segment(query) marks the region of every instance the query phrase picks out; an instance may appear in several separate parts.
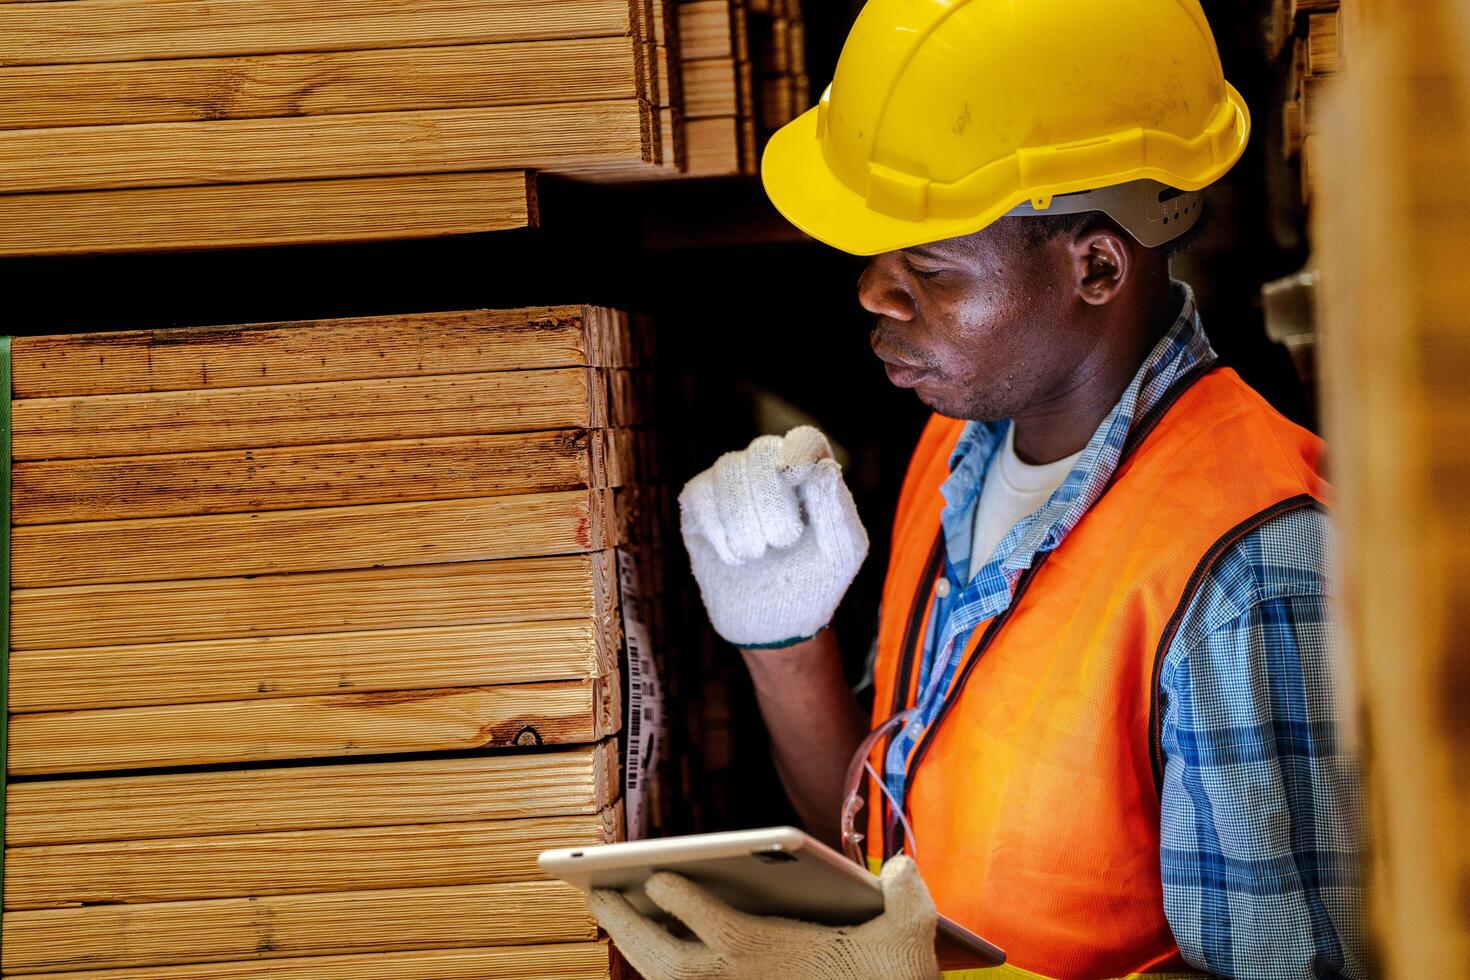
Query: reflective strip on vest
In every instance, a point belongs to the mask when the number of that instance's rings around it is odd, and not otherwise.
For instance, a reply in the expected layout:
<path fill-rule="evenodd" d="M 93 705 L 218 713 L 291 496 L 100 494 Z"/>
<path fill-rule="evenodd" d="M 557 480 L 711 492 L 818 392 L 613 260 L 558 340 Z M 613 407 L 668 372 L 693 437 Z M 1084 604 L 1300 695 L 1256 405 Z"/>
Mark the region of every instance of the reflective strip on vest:
<path fill-rule="evenodd" d="M 1279 415 L 1229 369 L 1215 369 L 1182 386 L 1119 468 L 1111 485 L 1054 552 L 1035 563 L 984 649 L 976 650 L 993 621 L 975 628 L 942 710 L 910 756 L 906 805 L 917 840 L 917 862 L 942 914 L 1007 950 L 1008 967 L 954 976 L 1076 978 L 1189 975 L 1164 913 L 1160 863 L 1157 669 L 1199 581 L 1228 546 L 1280 512 L 1321 503 L 1327 490 L 1319 475 L 1321 440 Z M 883 600 L 875 675 L 875 723 L 914 701 L 918 656 L 905 657 L 905 645 L 921 650 L 928 607 L 933 602 L 932 559 L 949 456 L 965 423 L 935 416 L 922 436 L 903 486 Z M 884 840 L 881 794 L 870 789 L 869 842 L 877 859 Z M 878 746 L 873 759 L 880 772 L 887 745 Z"/>

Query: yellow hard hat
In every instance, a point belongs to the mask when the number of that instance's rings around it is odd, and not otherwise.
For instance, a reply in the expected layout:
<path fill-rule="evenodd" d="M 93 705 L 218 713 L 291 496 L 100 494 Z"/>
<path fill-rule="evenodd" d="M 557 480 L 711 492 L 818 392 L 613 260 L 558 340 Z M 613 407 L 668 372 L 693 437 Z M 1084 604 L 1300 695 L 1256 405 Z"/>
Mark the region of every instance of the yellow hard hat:
<path fill-rule="evenodd" d="M 1148 179 L 1184 191 L 1197 191 L 1222 176 L 1242 154 L 1249 135 L 1249 113 L 1239 93 L 1225 81 L 1211 29 L 1197 0 L 868 0 L 846 40 L 832 81 L 816 106 L 774 133 L 764 151 L 760 173 L 768 196 L 786 218 L 811 236 L 849 253 L 869 255 L 975 232 L 1010 212 L 1046 214 L 1054 197 Z"/>

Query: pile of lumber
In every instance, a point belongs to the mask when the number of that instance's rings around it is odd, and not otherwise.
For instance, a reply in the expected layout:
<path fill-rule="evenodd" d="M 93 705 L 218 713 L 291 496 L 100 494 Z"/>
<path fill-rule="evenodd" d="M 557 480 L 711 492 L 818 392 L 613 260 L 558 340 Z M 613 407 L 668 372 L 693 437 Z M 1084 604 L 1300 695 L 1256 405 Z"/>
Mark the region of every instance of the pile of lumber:
<path fill-rule="evenodd" d="M 533 862 L 542 848 L 616 841 L 623 836 L 620 555 L 649 534 L 646 387 L 626 315 L 596 307 L 542 307 L 13 339 L 10 679 L 1 971 L 96 978 L 239 977 L 467 978 L 488 976 L 609 977 L 610 954 L 576 889 L 543 878 Z"/>
<path fill-rule="evenodd" d="M 1470 924 L 1466 902 L 1470 868 L 1470 732 L 1470 661 L 1466 657 L 1465 611 L 1470 608 L 1470 455 L 1464 435 L 1470 416 L 1470 301 L 1457 260 L 1470 248 L 1470 192 L 1462 176 L 1470 169 L 1470 11 L 1451 0 L 1355 0 L 1348 8 L 1353 63 L 1323 115 L 1319 199 L 1313 213 L 1322 277 L 1324 391 L 1332 469 L 1341 640 L 1350 679 L 1337 686 L 1347 704 L 1338 710 L 1364 766 L 1367 876 L 1364 887 L 1375 977 L 1398 978 L 1463 976 L 1470 961 Z"/>
<path fill-rule="evenodd" d="M 760 152 L 770 133 L 808 108 L 803 36 L 799 0 L 681 0 L 673 7 L 679 23 L 679 73 L 681 77 L 687 161 L 686 172 L 695 175 L 756 174 Z"/>
<path fill-rule="evenodd" d="M 1291 0 L 1289 15 L 1294 32 L 1289 67 L 1288 93 L 1283 115 L 1283 152 L 1288 160 L 1297 160 L 1300 168 L 1300 189 L 1303 202 L 1309 202 L 1312 195 L 1315 167 L 1320 160 L 1319 135 L 1324 99 L 1332 80 L 1345 66 L 1345 46 L 1342 14 L 1338 0 Z"/>
<path fill-rule="evenodd" d="M 803 108 L 796 0 L 764 0 L 771 14 L 748 13 L 744 0 L 463 0 L 446 6 L 378 0 L 240 0 L 226 4 L 194 0 L 40 0 L 0 4 L 0 255 L 60 254 L 415 238 L 537 225 L 536 172 L 599 181 L 756 172 L 756 121 L 769 129 Z M 761 47 L 751 49 L 751 26 L 758 20 Z"/>

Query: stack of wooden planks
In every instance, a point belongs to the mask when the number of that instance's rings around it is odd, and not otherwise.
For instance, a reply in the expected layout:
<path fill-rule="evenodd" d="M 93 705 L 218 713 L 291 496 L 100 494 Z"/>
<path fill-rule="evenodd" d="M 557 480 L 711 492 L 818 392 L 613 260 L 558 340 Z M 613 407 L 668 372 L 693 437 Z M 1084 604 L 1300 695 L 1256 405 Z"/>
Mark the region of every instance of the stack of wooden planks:
<path fill-rule="evenodd" d="M 1322 274 L 1323 381 L 1334 490 L 1340 629 L 1349 680 L 1339 686 L 1347 705 L 1338 712 L 1353 735 L 1364 768 L 1367 876 L 1364 884 L 1374 977 L 1401 978 L 1465 976 L 1470 964 L 1470 834 L 1470 668 L 1464 619 L 1470 607 L 1470 455 L 1464 435 L 1470 419 L 1470 301 L 1458 260 L 1470 246 L 1470 197 L 1463 176 L 1470 167 L 1470 12 L 1451 0 L 1356 0 L 1344 9 L 1354 62 L 1323 113 L 1319 200 L 1313 214 Z"/>
<path fill-rule="evenodd" d="M 679 24 L 679 56 L 686 125 L 687 173 L 696 175 L 754 174 L 758 170 L 760 149 L 769 133 L 807 108 L 802 22 L 797 0 L 681 0 L 675 5 Z"/>
<path fill-rule="evenodd" d="M 225 5 L 199 0 L 38 0 L 0 4 L 0 255 L 66 254 L 414 238 L 535 226 L 539 220 L 534 175 L 543 172 L 599 181 L 756 172 L 758 156 L 757 124 L 770 130 L 806 107 L 797 0 L 765 0 L 758 15 L 741 0 L 463 0 L 450 4 L 403 4 L 390 0 L 238 0 Z"/>
<path fill-rule="evenodd" d="M 222 5 L 198 0 L 42 0 L 0 4 L 0 254 L 153 249 L 413 237 L 522 227 L 536 222 L 536 200 L 528 172 L 542 171 L 601 180 L 647 176 L 676 167 L 680 148 L 663 144 L 679 132 L 662 119 L 653 0 L 488 0 L 406 5 L 388 0 L 247 0 Z"/>
<path fill-rule="evenodd" d="M 1290 21 L 1296 33 L 1292 44 L 1287 99 L 1283 115 L 1283 152 L 1288 160 L 1297 159 L 1300 169 L 1300 189 L 1303 202 L 1310 202 L 1314 181 L 1314 166 L 1320 159 L 1319 138 L 1320 118 L 1327 88 L 1344 64 L 1344 37 L 1339 0 L 1290 0 Z"/>
<path fill-rule="evenodd" d="M 614 965 L 578 891 L 540 876 L 534 858 L 543 847 L 591 845 L 622 838 L 619 547 L 644 534 L 639 480 L 648 473 L 645 388 L 626 315 L 596 307 L 543 307 L 14 339 L 9 737 L 0 972 L 89 978 L 329 978 L 609 977 Z"/>

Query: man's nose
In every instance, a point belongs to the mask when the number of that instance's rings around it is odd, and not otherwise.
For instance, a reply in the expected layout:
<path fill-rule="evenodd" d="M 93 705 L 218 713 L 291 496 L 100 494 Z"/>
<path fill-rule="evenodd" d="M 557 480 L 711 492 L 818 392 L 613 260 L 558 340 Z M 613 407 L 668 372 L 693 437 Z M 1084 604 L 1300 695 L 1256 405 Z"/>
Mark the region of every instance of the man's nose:
<path fill-rule="evenodd" d="M 893 272 L 899 256 L 897 252 L 890 252 L 874 257 L 865 268 L 858 282 L 858 294 L 861 305 L 869 312 L 881 317 L 904 322 L 911 320 L 914 314 L 912 298 L 900 284 Z"/>

